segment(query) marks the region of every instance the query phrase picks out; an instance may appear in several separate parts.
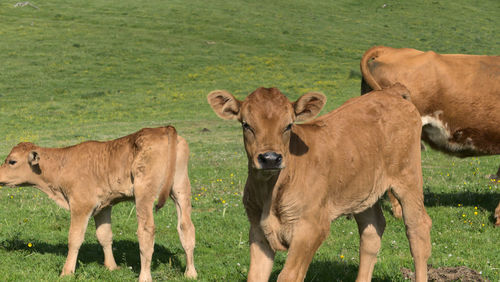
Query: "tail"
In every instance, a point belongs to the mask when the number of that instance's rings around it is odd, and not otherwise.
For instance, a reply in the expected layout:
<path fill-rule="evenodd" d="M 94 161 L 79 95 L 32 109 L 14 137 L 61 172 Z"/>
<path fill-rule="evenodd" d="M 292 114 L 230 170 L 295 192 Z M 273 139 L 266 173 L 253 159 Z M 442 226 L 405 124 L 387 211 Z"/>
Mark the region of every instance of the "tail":
<path fill-rule="evenodd" d="M 377 58 L 381 54 L 384 47 L 380 46 L 374 46 L 365 52 L 361 60 L 360 64 L 361 74 L 362 72 L 361 93 L 362 95 L 371 91 L 372 90 L 381 90 L 382 88 L 377 82 L 374 78 L 370 71 L 368 66 L 368 62 Z"/>
<path fill-rule="evenodd" d="M 158 197 L 158 201 L 155 207 L 155 211 L 157 211 L 163 207 L 165 203 L 167 198 L 169 195 L 174 183 L 174 178 L 176 165 L 177 145 L 177 134 L 176 129 L 172 126 L 166 126 L 166 133 L 168 137 L 168 141 L 167 164 L 167 169 L 165 175 L 165 180 L 164 184 L 161 189 L 160 193 Z"/>

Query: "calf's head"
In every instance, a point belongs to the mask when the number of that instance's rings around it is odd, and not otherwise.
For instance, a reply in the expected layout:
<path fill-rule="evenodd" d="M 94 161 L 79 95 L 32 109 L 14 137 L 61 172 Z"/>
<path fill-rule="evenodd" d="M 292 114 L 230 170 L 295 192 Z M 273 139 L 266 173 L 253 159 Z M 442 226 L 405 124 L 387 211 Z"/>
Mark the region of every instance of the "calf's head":
<path fill-rule="evenodd" d="M 296 102 L 291 102 L 276 88 L 258 88 L 241 102 L 231 94 L 223 90 L 216 90 L 208 94 L 208 102 L 218 116 L 228 120 L 237 120 L 242 124 L 245 147 L 251 168 L 261 170 L 278 170 L 284 168 L 287 164 L 290 140 L 292 134 L 294 122 L 309 120 L 318 114 L 326 102 L 326 98 L 323 94 L 313 92 L 303 95 Z"/>
<path fill-rule="evenodd" d="M 36 146 L 31 143 L 20 143 L 13 148 L 7 157 L 4 163 L 0 167 L 0 185 L 17 186 L 28 184 L 35 184 L 40 171 L 39 162 L 40 158 L 38 154 L 35 150 Z"/>

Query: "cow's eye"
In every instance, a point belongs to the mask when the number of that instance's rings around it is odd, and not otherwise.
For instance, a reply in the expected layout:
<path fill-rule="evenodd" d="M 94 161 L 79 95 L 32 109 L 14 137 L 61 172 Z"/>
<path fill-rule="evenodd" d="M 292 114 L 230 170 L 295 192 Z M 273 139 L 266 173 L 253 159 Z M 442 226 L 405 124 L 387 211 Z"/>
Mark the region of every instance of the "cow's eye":
<path fill-rule="evenodd" d="M 293 123 L 291 123 L 287 125 L 284 131 L 286 132 L 291 130 Z"/>
<path fill-rule="evenodd" d="M 18 162 L 14 160 L 9 160 L 8 164 L 9 163 L 10 165 L 14 165 Z"/>

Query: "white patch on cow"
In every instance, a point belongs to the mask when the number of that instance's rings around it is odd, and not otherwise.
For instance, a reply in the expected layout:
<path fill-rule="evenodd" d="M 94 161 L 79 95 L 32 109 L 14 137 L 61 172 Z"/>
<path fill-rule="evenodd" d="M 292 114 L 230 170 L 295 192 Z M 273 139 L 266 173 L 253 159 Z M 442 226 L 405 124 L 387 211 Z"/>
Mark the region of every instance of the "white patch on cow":
<path fill-rule="evenodd" d="M 443 149 L 451 152 L 470 151 L 477 151 L 473 143 L 471 138 L 467 138 L 465 143 L 450 142 L 452 134 L 446 123 L 445 123 L 440 119 L 440 115 L 444 112 L 440 111 L 436 111 L 431 115 L 421 116 L 423 132 L 434 145 Z"/>
<path fill-rule="evenodd" d="M 436 112 L 432 115 L 422 116 L 422 126 L 425 133 L 431 141 L 435 144 L 440 147 L 448 147 L 446 146 L 451 135 L 446 125 L 443 121 L 439 119 L 439 115 L 443 112 Z"/>

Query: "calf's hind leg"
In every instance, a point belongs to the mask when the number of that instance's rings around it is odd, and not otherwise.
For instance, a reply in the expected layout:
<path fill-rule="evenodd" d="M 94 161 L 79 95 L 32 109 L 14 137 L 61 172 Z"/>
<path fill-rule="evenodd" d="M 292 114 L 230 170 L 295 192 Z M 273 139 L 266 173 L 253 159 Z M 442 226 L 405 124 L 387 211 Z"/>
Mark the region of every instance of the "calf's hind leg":
<path fill-rule="evenodd" d="M 153 206 L 156 195 L 152 193 L 147 193 L 147 187 L 150 185 L 142 185 L 136 182 L 135 187 L 135 193 L 136 211 L 138 224 L 137 233 L 139 243 L 141 264 L 141 269 L 139 277 L 139 281 L 152 281 L 151 272 L 150 272 L 152 257 L 154 249 L 154 241 L 155 227 L 153 213 Z"/>
<path fill-rule="evenodd" d="M 175 182 L 170 195 L 176 206 L 178 220 L 177 229 L 181 243 L 186 255 L 186 269 L 184 275 L 189 278 L 197 278 L 197 273 L 194 264 L 195 231 L 195 228 L 191 220 L 191 187 L 186 170 L 185 176 Z"/>
<path fill-rule="evenodd" d="M 360 248 L 359 250 L 360 264 L 356 281 L 371 281 L 371 279 L 374 267 L 377 260 L 377 255 L 381 245 L 381 240 L 386 224 L 382 211 L 378 202 L 375 205 L 358 214 L 354 215 L 358 225 L 358 229 L 360 236 Z"/>
<path fill-rule="evenodd" d="M 392 188 L 395 195 L 399 200 L 402 206 L 403 218 L 406 228 L 407 237 L 410 243 L 410 250 L 414 260 L 416 277 L 416 282 L 427 281 L 427 261 L 431 253 L 431 248 L 430 231 L 432 222 L 426 211 L 424 206 L 422 185 L 416 185 L 402 184 Z"/>
<path fill-rule="evenodd" d="M 96 234 L 97 238 L 103 249 L 104 255 L 104 264 L 109 270 L 113 270 L 118 268 L 113 255 L 112 248 L 112 240 L 111 217 L 111 212 L 112 208 L 110 206 L 105 208 L 99 213 L 94 216 L 94 219 L 96 227 Z"/>

